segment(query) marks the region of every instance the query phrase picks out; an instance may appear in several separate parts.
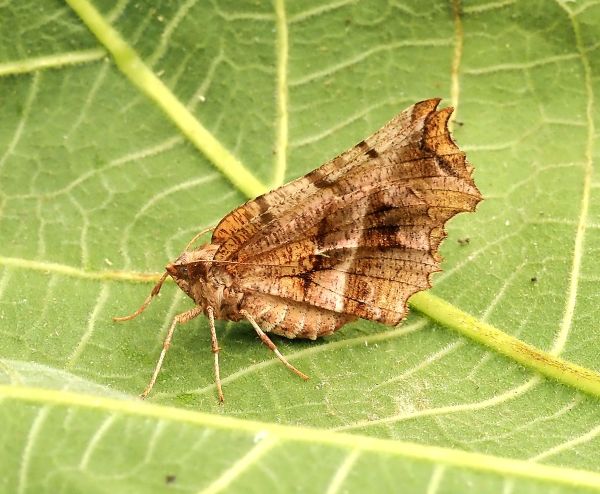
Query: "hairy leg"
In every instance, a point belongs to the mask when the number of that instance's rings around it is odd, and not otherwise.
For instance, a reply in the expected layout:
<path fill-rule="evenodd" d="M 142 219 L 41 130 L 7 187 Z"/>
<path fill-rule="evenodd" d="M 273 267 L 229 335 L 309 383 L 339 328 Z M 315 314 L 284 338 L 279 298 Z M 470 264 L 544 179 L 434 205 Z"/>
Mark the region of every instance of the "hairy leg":
<path fill-rule="evenodd" d="M 224 402 L 224 397 L 221 384 L 219 362 L 218 355 L 220 350 L 217 339 L 214 321 L 214 312 L 212 307 L 208 307 L 207 310 L 209 321 L 211 336 L 211 348 L 214 355 L 214 363 L 215 383 L 216 383 L 219 401 L 222 403 Z"/>
<path fill-rule="evenodd" d="M 187 322 L 201 314 L 203 311 L 203 307 L 197 306 L 190 310 L 175 316 L 163 343 L 163 347 L 150 382 L 140 396 L 144 398 L 149 394 L 155 383 L 167 352 L 170 346 L 175 328 L 177 324 L 181 324 Z"/>
<path fill-rule="evenodd" d="M 289 369 L 304 380 L 308 380 L 310 378 L 300 371 L 291 364 L 280 352 L 272 341 L 267 335 L 259 326 L 252 316 L 245 310 L 241 310 L 240 313 L 250 322 L 260 338 L 263 343 L 271 350 L 272 350 L 282 363 Z"/>

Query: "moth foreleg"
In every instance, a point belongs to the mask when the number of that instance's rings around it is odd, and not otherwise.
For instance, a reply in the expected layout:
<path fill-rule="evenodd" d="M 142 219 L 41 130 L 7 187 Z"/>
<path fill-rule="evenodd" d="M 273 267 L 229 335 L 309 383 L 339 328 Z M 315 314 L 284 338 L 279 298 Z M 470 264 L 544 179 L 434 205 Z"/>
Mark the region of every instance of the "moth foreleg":
<path fill-rule="evenodd" d="M 251 315 L 247 311 L 242 309 L 240 312 L 251 324 L 257 333 L 261 340 L 269 349 L 273 351 L 280 361 L 289 369 L 304 380 L 308 380 L 310 378 L 300 371 L 291 364 L 280 352 L 272 341 L 267 335 L 260 327 Z"/>
<path fill-rule="evenodd" d="M 224 402 L 224 397 L 221 384 L 219 362 L 218 355 L 220 350 L 217 339 L 214 321 L 214 312 L 212 307 L 207 307 L 207 310 L 211 335 L 211 348 L 214 355 L 214 363 L 215 383 L 216 383 L 219 401 L 222 403 Z"/>
<path fill-rule="evenodd" d="M 170 346 L 176 325 L 187 322 L 201 314 L 203 310 L 202 306 L 197 306 L 190 310 L 175 316 L 168 331 L 167 335 L 163 343 L 163 347 L 151 379 L 147 386 L 140 396 L 142 398 L 146 398 L 153 387 L 155 383 L 164 360 L 166 353 Z"/>

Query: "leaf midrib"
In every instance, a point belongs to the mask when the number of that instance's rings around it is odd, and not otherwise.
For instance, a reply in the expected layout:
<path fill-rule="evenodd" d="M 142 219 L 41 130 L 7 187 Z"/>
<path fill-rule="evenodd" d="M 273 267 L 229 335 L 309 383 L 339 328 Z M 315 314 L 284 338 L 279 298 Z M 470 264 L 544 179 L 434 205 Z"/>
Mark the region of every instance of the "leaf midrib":
<path fill-rule="evenodd" d="M 359 435 L 334 432 L 324 429 L 266 423 L 221 415 L 209 414 L 132 400 L 122 400 L 62 390 L 59 391 L 16 384 L 17 385 L 0 385 L 0 397 L 5 399 L 39 404 L 49 406 L 76 407 L 123 415 L 149 418 L 177 423 L 249 434 L 271 435 L 278 440 L 315 444 L 365 452 L 393 455 L 434 464 L 441 464 L 483 472 L 567 485 L 593 488 L 600 491 L 600 474 L 588 470 L 574 469 L 497 456 L 402 441 L 376 438 Z"/>

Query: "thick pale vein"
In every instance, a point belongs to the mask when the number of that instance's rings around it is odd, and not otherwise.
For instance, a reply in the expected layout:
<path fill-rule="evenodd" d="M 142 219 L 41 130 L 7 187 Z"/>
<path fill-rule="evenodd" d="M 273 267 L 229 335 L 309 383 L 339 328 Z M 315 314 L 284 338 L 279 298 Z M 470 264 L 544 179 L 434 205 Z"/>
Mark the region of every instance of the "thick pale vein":
<path fill-rule="evenodd" d="M 451 123 L 455 120 L 457 115 L 460 96 L 460 77 L 459 77 L 462 55 L 464 39 L 464 35 L 461 14 L 461 0 L 450 0 L 451 2 L 452 12 L 454 24 L 454 46 L 451 70 L 451 104 L 454 108 L 454 111 L 451 117 Z"/>
<path fill-rule="evenodd" d="M 160 37 L 160 41 L 153 54 L 149 58 L 149 65 L 152 67 L 164 56 L 171 42 L 174 31 L 187 16 L 189 21 L 189 11 L 196 5 L 198 0 L 188 0 L 179 6 L 176 13 L 167 23 Z"/>
<path fill-rule="evenodd" d="M 80 235 L 79 244 L 81 252 L 81 265 L 85 266 L 88 265 L 90 256 L 88 248 L 88 236 L 90 224 L 90 220 L 85 210 L 73 196 L 69 196 L 68 199 L 73 206 L 74 210 L 78 211 L 82 223 L 79 229 L 80 231 Z M 43 253 L 39 251 L 36 257 L 41 258 L 45 258 L 45 247 Z M 39 204 L 42 204 L 42 201 L 38 201 Z M 45 238 L 41 234 L 40 237 Z"/>
<path fill-rule="evenodd" d="M 582 401 L 582 395 L 578 394 L 568 403 L 553 413 L 548 415 L 538 416 L 532 420 L 522 423 L 517 426 L 513 426 L 504 433 L 491 435 L 492 434 L 486 434 L 477 439 L 470 439 L 468 444 L 473 445 L 484 442 L 488 443 L 491 441 L 497 443 L 501 443 L 507 440 L 511 440 L 515 438 L 516 434 L 522 431 L 532 431 L 531 434 L 538 434 L 541 429 L 541 425 L 547 422 L 554 421 L 573 411 Z"/>
<path fill-rule="evenodd" d="M 289 55 L 288 30 L 285 8 L 285 0 L 275 0 L 277 40 L 276 50 L 277 52 L 277 87 L 276 91 L 277 97 L 277 128 L 275 148 L 275 167 L 271 186 L 274 188 L 284 184 L 287 161 L 288 133 L 288 59 Z"/>
<path fill-rule="evenodd" d="M 379 454 L 383 454 L 436 464 L 440 464 L 503 476 L 515 477 L 570 486 L 584 486 L 600 490 L 600 474 L 594 472 L 541 464 L 508 458 L 464 451 L 403 441 L 382 439 L 354 434 L 335 433 L 329 430 L 236 419 L 222 415 L 207 414 L 173 407 L 167 407 L 131 400 L 121 400 L 72 392 L 11 385 L 0 385 L 0 398 L 44 405 L 53 405 L 69 409 L 74 407 L 135 417 L 142 417 L 201 427 L 202 429 L 209 428 L 250 435 L 265 434 L 277 441 L 289 441 L 303 444 L 320 445 Z"/>
<path fill-rule="evenodd" d="M 360 450 L 353 450 L 346 456 L 335 472 L 324 494 L 336 494 L 343 492 L 342 487 L 360 455 Z"/>
<path fill-rule="evenodd" d="M 531 458 L 531 461 L 543 461 L 550 457 L 555 456 L 564 451 L 568 451 L 572 453 L 578 445 L 584 444 L 596 439 L 600 436 L 600 426 L 596 426 L 584 434 L 570 439 L 561 443 L 538 454 Z"/>
<path fill-rule="evenodd" d="M 112 23 L 116 22 L 117 20 L 125 10 L 131 0 L 117 0 L 117 1 L 109 11 L 108 11 L 106 16 L 109 22 Z"/>
<path fill-rule="evenodd" d="M 596 7 L 598 4 L 598 2 L 594 0 L 590 0 L 586 2 L 579 2 L 578 4 L 574 4 L 573 6 L 572 13 L 575 17 L 580 15 L 588 9 Z"/>
<path fill-rule="evenodd" d="M 469 5 L 463 7 L 463 14 L 478 14 L 485 11 L 501 9 L 514 4 L 518 1 L 516 0 L 499 0 L 483 4 L 479 4 Z"/>
<path fill-rule="evenodd" d="M 403 421 L 424 417 L 433 417 L 451 414 L 474 411 L 494 407 L 519 397 L 526 393 L 538 385 L 541 379 L 537 375 L 519 386 L 511 388 L 504 392 L 495 395 L 488 399 L 477 402 L 452 405 L 400 413 L 379 419 L 371 419 L 359 421 L 334 428 L 333 430 L 340 431 L 345 431 L 363 429 L 380 425 L 391 424 Z"/>
<path fill-rule="evenodd" d="M 4 294 L 4 292 L 9 285 L 9 282 L 12 275 L 11 270 L 5 269 L 3 269 L 0 278 L 0 300 L 1 300 Z"/>
<path fill-rule="evenodd" d="M 47 237 L 45 229 L 46 229 L 47 223 L 45 219 L 42 201 L 41 200 L 37 200 L 34 207 L 32 208 L 35 212 L 35 218 L 39 225 L 37 233 L 37 246 L 36 253 L 34 257 L 43 259 L 46 255 L 47 251 L 47 247 L 46 242 Z"/>
<path fill-rule="evenodd" d="M 477 341 L 523 365 L 538 372 L 543 375 L 596 396 L 600 396 L 600 374 L 539 349 L 503 332 L 491 325 L 477 319 L 430 293 L 421 292 L 410 298 L 410 305 L 446 327 L 450 328 L 471 339 Z M 555 343 L 555 349 L 559 346 Z"/>
<path fill-rule="evenodd" d="M 93 334 L 99 315 L 103 309 L 105 304 L 109 297 L 110 290 L 108 284 L 103 284 L 93 309 L 88 319 L 86 331 L 81 337 L 77 345 L 67 359 L 65 366 L 66 371 L 72 369 Z"/>
<path fill-rule="evenodd" d="M 18 475 L 18 481 L 17 494 L 25 494 L 28 490 L 28 481 L 31 476 L 29 469 L 32 458 L 35 453 L 36 445 L 41 431 L 50 411 L 50 406 L 43 406 L 39 410 L 34 419 L 29 430 L 21 457 Z"/>
<path fill-rule="evenodd" d="M 56 302 L 55 298 L 57 285 L 60 280 L 59 276 L 51 275 L 43 285 L 45 289 L 44 295 L 40 299 L 36 300 L 36 318 L 37 320 L 33 331 L 39 331 L 43 334 L 47 334 L 48 330 L 47 322 L 53 318 L 49 313 L 55 308 Z"/>
<path fill-rule="evenodd" d="M 117 65 L 133 84 L 155 102 L 181 131 L 213 164 L 220 171 L 241 191 L 248 196 L 255 196 L 266 191 L 266 187 L 230 152 L 213 136 L 175 96 L 171 91 L 149 68 L 140 58 L 134 50 L 94 7 L 88 0 L 65 0 L 79 16 L 91 31 L 112 55 Z"/>
<path fill-rule="evenodd" d="M 159 421 L 153 429 L 152 433 L 149 439 L 145 454 L 144 461 L 147 464 L 151 464 L 154 457 L 161 455 L 161 450 L 159 442 L 164 432 L 167 428 L 167 423 L 163 421 Z"/>
<path fill-rule="evenodd" d="M 137 220 L 145 215 L 147 211 L 166 198 L 184 190 L 188 190 L 211 182 L 217 178 L 218 174 L 204 175 L 196 178 L 183 181 L 165 189 L 149 198 L 145 203 L 140 206 L 133 219 L 123 230 L 120 242 L 120 248 L 126 260 L 126 267 L 129 267 L 130 260 L 128 244 L 131 237 L 131 232 L 137 222 Z"/>
<path fill-rule="evenodd" d="M 559 332 L 552 349 L 552 354 L 559 354 L 564 348 L 572 325 L 576 304 L 584 250 L 584 243 L 590 203 L 593 168 L 593 148 L 595 135 L 594 116 L 594 98 L 592 72 L 586 49 L 583 45 L 579 25 L 577 21 L 565 7 L 563 3 L 558 1 L 570 18 L 583 68 L 585 85 L 587 96 L 586 112 L 587 126 L 587 137 L 585 151 L 585 168 L 579 218 L 575 238 L 572 264 L 567 295 L 567 300 Z"/>
<path fill-rule="evenodd" d="M 514 491 L 514 483 L 515 485 L 514 479 L 504 479 L 502 485 L 502 494 L 512 494 Z"/>
<path fill-rule="evenodd" d="M 580 53 L 569 53 L 567 54 L 556 55 L 538 59 L 528 62 L 520 62 L 500 64 L 479 68 L 465 69 L 463 73 L 471 75 L 479 75 L 505 71 L 519 71 L 533 68 L 551 64 L 557 64 L 566 61 L 580 58 Z"/>
<path fill-rule="evenodd" d="M 186 105 L 191 111 L 195 110 L 199 103 L 206 101 L 206 95 L 212 83 L 215 79 L 215 75 L 220 65 L 227 60 L 224 54 L 223 47 L 221 45 L 211 61 L 205 73 L 204 78 L 192 96 L 191 96 Z"/>
<path fill-rule="evenodd" d="M 221 9 L 219 3 L 220 2 L 211 2 L 211 6 L 214 11 L 223 19 L 228 22 L 243 20 L 255 21 L 264 22 L 273 22 L 273 14 L 271 13 L 246 12 L 235 10 L 231 12 L 226 11 Z"/>
<path fill-rule="evenodd" d="M 277 445 L 277 439 L 268 435 L 267 437 L 261 440 L 246 454 L 234 463 L 207 487 L 198 492 L 201 494 L 216 494 L 225 490 L 238 478 L 246 471 L 253 466 L 267 453 Z"/>
<path fill-rule="evenodd" d="M 45 69 L 61 68 L 70 65 L 74 65 L 98 61 L 106 56 L 106 51 L 103 49 L 90 49 L 63 53 L 27 59 L 22 59 L 11 62 L 0 63 L 0 77 L 35 72 Z"/>
<path fill-rule="evenodd" d="M 5 163 L 14 152 L 21 138 L 38 92 L 41 76 L 39 72 L 35 72 L 32 77 L 30 89 L 24 105 L 22 111 L 12 138 L 3 154 L 0 158 L 0 170 L 4 167 Z"/>
<path fill-rule="evenodd" d="M 140 282 L 155 282 L 162 274 L 144 273 L 138 273 L 131 271 L 90 271 L 57 263 L 30 260 L 21 258 L 15 258 L 0 256 L 0 266 L 16 267 L 22 269 L 28 269 L 48 274 L 53 273 L 76 278 L 96 280 L 114 280 Z"/>
<path fill-rule="evenodd" d="M 416 365 L 406 370 L 399 375 L 377 384 L 377 388 L 384 386 L 390 385 L 408 378 L 414 374 L 428 367 L 464 345 L 464 340 L 458 340 L 445 346 L 441 349 L 424 358 Z"/>
<path fill-rule="evenodd" d="M 116 419 L 116 415 L 112 414 L 105 418 L 105 419 L 90 439 L 81 457 L 78 467 L 82 471 L 87 469 L 88 466 L 93 453 L 100 442 L 106 433 L 112 426 Z"/>
<path fill-rule="evenodd" d="M 436 494 L 441 486 L 441 482 L 445 473 L 446 467 L 442 465 L 437 465 L 434 469 L 427 488 L 426 494 Z"/>
<path fill-rule="evenodd" d="M 289 23 L 291 24 L 301 22 L 307 19 L 321 16 L 331 11 L 336 10 L 345 6 L 355 4 L 357 0 L 340 0 L 338 1 L 332 1 L 320 4 L 315 7 L 310 8 L 291 17 L 290 16 Z"/>
<path fill-rule="evenodd" d="M 65 133 L 64 138 L 68 140 L 79 127 L 88 113 L 89 109 L 105 79 L 110 65 L 106 59 L 105 63 L 100 64 L 99 72 L 93 83 L 89 88 L 89 90 L 83 104 L 79 109 L 79 115 L 74 121 L 69 130 Z"/>
<path fill-rule="evenodd" d="M 358 64 L 364 60 L 378 53 L 389 51 L 402 48 L 423 47 L 447 46 L 452 43 L 452 39 L 437 39 L 410 40 L 404 40 L 374 47 L 359 53 L 343 61 L 329 67 L 306 75 L 297 79 L 290 81 L 289 86 L 300 86 L 321 78 L 331 76 L 339 71 Z"/>

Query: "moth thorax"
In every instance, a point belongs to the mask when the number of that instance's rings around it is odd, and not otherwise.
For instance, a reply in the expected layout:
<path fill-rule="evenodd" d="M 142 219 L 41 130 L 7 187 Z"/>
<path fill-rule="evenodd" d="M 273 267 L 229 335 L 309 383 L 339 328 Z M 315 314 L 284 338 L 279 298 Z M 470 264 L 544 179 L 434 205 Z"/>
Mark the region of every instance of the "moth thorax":
<path fill-rule="evenodd" d="M 205 244 L 200 246 L 196 249 L 192 251 L 186 251 L 182 253 L 179 259 L 183 262 L 187 263 L 191 263 L 201 261 L 207 261 L 202 264 L 210 265 L 220 245 L 210 243 L 212 244 Z"/>

